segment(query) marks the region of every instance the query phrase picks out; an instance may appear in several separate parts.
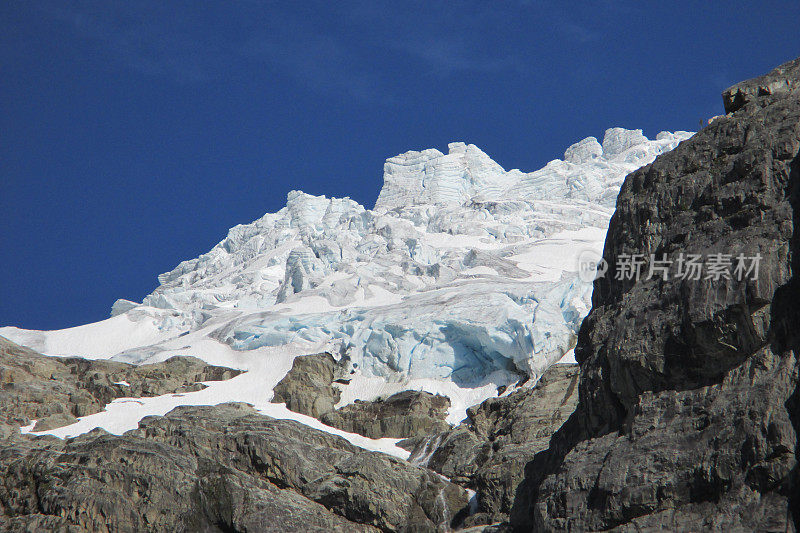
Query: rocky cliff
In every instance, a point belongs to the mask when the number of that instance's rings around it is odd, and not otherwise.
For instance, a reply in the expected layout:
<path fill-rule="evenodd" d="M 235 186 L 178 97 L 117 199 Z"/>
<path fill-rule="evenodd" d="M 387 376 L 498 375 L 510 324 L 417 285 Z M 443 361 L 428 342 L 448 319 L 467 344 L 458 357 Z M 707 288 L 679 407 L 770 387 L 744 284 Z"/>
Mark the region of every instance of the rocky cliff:
<path fill-rule="evenodd" d="M 516 530 L 684 530 L 791 531 L 800 526 L 800 486 L 796 456 L 800 418 L 797 360 L 800 336 L 800 283 L 793 274 L 800 268 L 800 234 L 794 230 L 800 218 L 800 60 L 794 60 L 759 78 L 741 83 L 723 93 L 727 114 L 625 180 L 611 221 L 603 255 L 610 268 L 607 276 L 594 281 L 593 309 L 581 326 L 576 356 L 581 366 L 578 405 L 574 414 L 553 438 L 548 449 L 528 464 L 511 519 Z M 622 276 L 633 254 L 653 255 L 670 269 L 650 277 Z M 684 275 L 690 253 L 702 256 L 704 269 L 698 279 Z M 736 274 L 739 253 L 748 258 L 760 257 L 758 268 Z M 717 260 L 731 260 L 729 277 L 715 275 Z"/>

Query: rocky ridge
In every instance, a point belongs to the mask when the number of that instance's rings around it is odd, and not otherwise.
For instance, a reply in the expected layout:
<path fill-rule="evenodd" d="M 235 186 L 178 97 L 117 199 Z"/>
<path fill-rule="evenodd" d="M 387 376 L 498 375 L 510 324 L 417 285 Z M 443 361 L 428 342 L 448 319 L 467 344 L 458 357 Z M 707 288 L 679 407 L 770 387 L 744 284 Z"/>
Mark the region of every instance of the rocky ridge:
<path fill-rule="evenodd" d="M 201 382 L 226 380 L 238 375 L 241 371 L 211 365 L 192 357 L 174 357 L 161 363 L 138 366 L 110 361 L 75 358 L 48 357 L 0 337 L 0 424 L 19 427 L 28 425 L 36 419 L 35 431 L 51 429 L 76 422 L 77 418 L 102 411 L 105 405 L 117 398 L 157 396 L 170 393 L 184 393 L 205 389 Z"/>
<path fill-rule="evenodd" d="M 67 440 L 19 434 L 19 426 L 35 416 L 48 423 L 74 421 L 74 416 L 98 412 L 111 399 L 124 395 L 189 391 L 204 387 L 198 380 L 226 379 L 240 373 L 187 357 L 176 357 L 163 363 L 136 367 L 121 363 L 45 356 L 0 338 L 0 396 L 0 526 L 3 531 L 206 531 L 445 531 L 461 524 L 470 512 L 470 493 L 430 471 L 384 454 L 363 450 L 338 437 L 289 420 L 278 420 L 260 414 L 247 404 L 225 404 L 212 407 L 178 407 L 162 417 L 143 418 L 137 429 L 118 436 L 99 429 Z M 309 356 L 303 364 L 325 361 L 324 357 Z"/>

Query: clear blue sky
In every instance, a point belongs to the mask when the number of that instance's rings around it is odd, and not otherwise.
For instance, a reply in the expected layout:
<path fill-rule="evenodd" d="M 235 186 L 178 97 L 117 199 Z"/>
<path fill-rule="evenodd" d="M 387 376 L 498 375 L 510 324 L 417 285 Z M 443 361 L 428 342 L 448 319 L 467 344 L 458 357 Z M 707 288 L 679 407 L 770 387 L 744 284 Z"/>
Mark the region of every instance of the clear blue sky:
<path fill-rule="evenodd" d="M 726 87 L 800 55 L 800 2 L 782 2 L 506 1 L 390 2 L 302 1 L 270 2 L 5 0 L 0 6 L 0 324 L 38 329 L 57 329 L 106 318 L 115 298 L 138 300 L 155 288 L 157 275 L 212 248 L 232 226 L 282 208 L 289 189 L 352 198 L 371 208 L 381 187 L 383 159 L 410 149 L 441 148 L 454 139 L 477 144 L 506 168 L 533 170 L 556 157 L 571 143 L 614 126 L 641 128 L 651 137 L 661 130 L 696 130 L 699 120 L 723 112 L 719 93 Z"/>

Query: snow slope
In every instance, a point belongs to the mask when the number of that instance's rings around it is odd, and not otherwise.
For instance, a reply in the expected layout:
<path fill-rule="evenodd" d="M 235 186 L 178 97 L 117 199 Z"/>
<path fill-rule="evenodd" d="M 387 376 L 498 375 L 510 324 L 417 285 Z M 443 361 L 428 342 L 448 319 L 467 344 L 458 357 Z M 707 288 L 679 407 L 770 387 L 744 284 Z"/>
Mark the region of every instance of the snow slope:
<path fill-rule="evenodd" d="M 140 303 L 117 300 L 109 320 L 70 329 L 46 332 L 0 327 L 0 335 L 47 354 L 107 358 L 139 364 L 185 354 L 250 372 L 230 381 L 243 386 L 215 384 L 201 393 L 158 402 L 141 400 L 149 408 L 129 411 L 115 404 L 79 427 L 56 430 L 56 434 L 73 434 L 99 422 L 115 427 L 134 427 L 138 418 L 180 402 L 247 401 L 274 416 L 277 408 L 268 403 L 272 388 L 290 368 L 293 356 L 326 350 L 349 359 L 354 378 L 343 390 L 343 403 L 412 388 L 447 394 L 453 403 L 448 419 L 457 423 L 467 407 L 495 394 L 498 386 L 515 383 L 523 373 L 535 379 L 572 349 L 580 323 L 590 308 L 591 285 L 577 277 L 577 256 L 586 249 L 601 253 L 606 230 L 623 177 L 690 136 L 688 132 L 662 133 L 650 141 L 638 130 L 608 129 L 601 144 L 592 136 L 569 147 L 563 157 L 534 172 L 506 171 L 474 145 L 451 143 L 447 154 L 434 149 L 408 152 L 386 160 L 383 186 L 373 210 L 352 201 L 290 191 L 285 208 L 234 228 L 210 251 L 159 276 L 160 286 Z"/>

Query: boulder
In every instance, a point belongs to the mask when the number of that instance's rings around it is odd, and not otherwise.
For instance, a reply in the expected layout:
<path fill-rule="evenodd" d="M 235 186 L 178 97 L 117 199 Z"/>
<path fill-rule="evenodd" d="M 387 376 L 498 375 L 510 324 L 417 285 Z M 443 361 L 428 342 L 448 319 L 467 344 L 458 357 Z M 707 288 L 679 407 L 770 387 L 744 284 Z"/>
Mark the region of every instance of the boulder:
<path fill-rule="evenodd" d="M 420 436 L 448 430 L 451 426 L 445 421 L 451 401 L 446 396 L 436 395 L 422 391 L 402 391 L 383 400 L 371 401 L 360 401 L 323 414 L 319 419 L 326 424 L 353 433 L 357 433 L 372 438 L 380 438 L 384 437 L 401 438 Z"/>
<path fill-rule="evenodd" d="M 310 355 L 301 356 L 294 359 L 292 368 L 287 374 L 274 388 L 273 403 L 285 403 L 288 409 L 299 413 L 318 418 L 323 414 L 333 410 L 341 395 L 341 391 L 332 386 L 333 382 L 339 375 L 344 373 L 344 366 L 340 365 L 329 352 Z"/>

